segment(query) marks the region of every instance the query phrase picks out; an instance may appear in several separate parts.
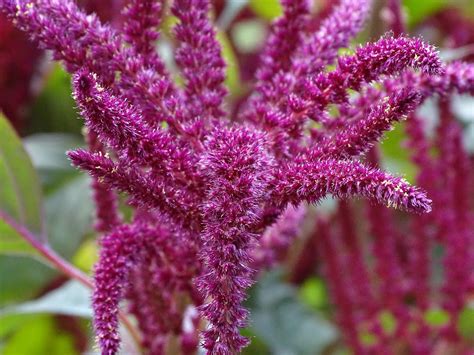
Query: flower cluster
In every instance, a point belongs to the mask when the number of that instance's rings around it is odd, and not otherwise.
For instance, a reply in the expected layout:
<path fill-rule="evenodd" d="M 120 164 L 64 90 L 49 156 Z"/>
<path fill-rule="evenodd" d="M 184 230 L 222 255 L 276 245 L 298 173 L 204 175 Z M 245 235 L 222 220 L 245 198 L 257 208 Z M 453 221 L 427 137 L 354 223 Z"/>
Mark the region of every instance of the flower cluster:
<path fill-rule="evenodd" d="M 455 64 L 446 70 L 433 47 L 416 38 L 387 36 L 357 48 L 353 55 L 337 55 L 363 27 L 371 5 L 369 0 L 342 0 L 313 32 L 306 31 L 312 19 L 307 1 L 282 0 L 283 16 L 274 23 L 262 54 L 254 90 L 237 115 L 230 120 L 230 103 L 226 103 L 225 62 L 208 13 L 210 5 L 208 0 L 174 0 L 171 9 L 178 22 L 174 27 L 175 61 L 183 84 L 178 86 L 154 48 L 165 5 L 153 0 L 128 0 L 123 21 L 114 27 L 102 23 L 95 15 L 86 15 L 70 0 L 3 0 L 0 8 L 13 22 L 73 74 L 73 95 L 88 131 L 89 149 L 68 152 L 72 163 L 93 176 L 99 230 L 107 233 L 101 239 L 102 250 L 95 271 L 95 287 L 93 299 L 95 333 L 103 354 L 116 354 L 119 348 L 118 313 L 120 301 L 127 299 L 130 313 L 137 318 L 144 346 L 152 354 L 162 353 L 171 346 L 178 346 L 182 353 L 195 351 L 199 332 L 202 337 L 202 344 L 209 354 L 235 354 L 249 343 L 238 331 L 246 324 L 247 312 L 242 305 L 247 289 L 253 282 L 256 268 L 271 264 L 291 241 L 301 219 L 301 210 L 290 210 L 304 203 L 317 203 L 328 194 L 343 199 L 362 197 L 389 206 L 421 214 L 431 211 L 431 201 L 425 193 L 401 178 L 393 176 L 359 160 L 393 124 L 411 114 L 423 99 L 432 93 L 472 86 L 472 67 Z M 125 192 L 134 212 L 130 221 L 124 220 L 117 211 L 116 192 Z M 356 260 L 357 269 L 363 270 L 360 260 Z M 465 69 L 462 75 L 455 65 Z M 340 114 L 332 113 L 334 106 Z"/>
<path fill-rule="evenodd" d="M 18 131 L 22 133 L 27 125 L 28 113 L 28 109 L 41 87 L 44 74 L 44 70 L 46 59 L 43 52 L 38 49 L 35 45 L 28 40 L 28 35 L 15 28 L 4 14 L 0 14 L 0 89 L 2 93 L 0 100 L 0 108 Z M 121 0 L 81 0 L 77 2 L 88 12 L 94 12 L 103 20 L 112 23 L 120 21 L 120 11 L 119 4 Z"/>
<path fill-rule="evenodd" d="M 474 161 L 463 146 L 460 126 L 451 113 L 445 97 L 440 97 L 440 119 L 434 137 L 428 137 L 422 124 L 427 121 L 418 115 L 411 116 L 406 123 L 407 145 L 410 149 L 412 161 L 419 169 L 417 183 L 426 189 L 433 199 L 433 212 L 425 215 L 402 215 L 381 206 L 366 203 L 358 208 L 347 202 L 341 202 L 333 215 L 318 217 L 316 231 L 310 242 L 316 247 L 331 294 L 331 299 L 337 308 L 337 320 L 347 344 L 358 353 L 397 353 L 401 350 L 416 354 L 449 353 L 470 353 L 474 350 L 469 340 L 470 336 L 460 323 L 464 313 L 468 312 L 474 289 L 474 248 L 474 193 L 472 184 L 474 173 Z M 373 164 L 378 162 L 376 150 L 372 150 L 369 157 Z M 436 256 L 436 250 L 443 250 L 443 256 Z M 367 222 L 355 224 L 355 219 Z M 445 271 L 439 276 L 439 267 Z"/>
<path fill-rule="evenodd" d="M 474 161 L 462 143 L 462 126 L 453 116 L 450 106 L 450 99 L 453 94 L 474 95 L 474 65 L 454 61 L 446 65 L 443 76 L 418 75 L 407 71 L 397 78 L 389 78 L 383 82 L 383 90 L 393 93 L 416 88 L 420 102 L 433 96 L 438 106 L 437 126 L 433 135 L 429 135 L 425 126 L 427 119 L 418 112 L 410 115 L 405 125 L 406 137 L 405 146 L 410 149 L 411 159 L 418 169 L 417 184 L 423 187 L 433 199 L 433 213 L 421 215 L 403 215 L 374 204 L 362 203 L 362 212 L 349 202 L 341 200 L 335 213 L 318 217 L 315 231 L 306 244 L 312 252 L 317 253 L 332 296 L 331 300 L 337 308 L 337 320 L 346 342 L 357 354 L 406 352 L 414 354 L 453 353 L 472 353 L 471 333 L 463 325 L 463 317 L 470 312 L 474 283 L 472 272 L 474 268 L 474 194 L 473 187 Z M 371 101 L 380 98 L 380 91 L 370 89 L 353 101 L 359 105 L 358 111 L 344 110 L 341 114 L 344 119 L 328 125 L 333 129 L 350 120 L 363 120 Z M 404 32 L 397 1 L 388 1 L 391 14 L 391 25 L 395 32 Z M 315 261 L 302 252 L 299 263 L 304 270 L 302 275 L 314 272 Z M 366 157 L 375 166 L 379 164 L 378 150 L 375 146 Z M 446 15 L 445 27 L 455 12 L 447 11 L 434 16 L 432 21 L 438 21 Z M 461 27 L 452 27 L 453 38 L 463 38 Z M 465 36 L 466 41 L 454 42 L 454 47 L 469 43 Z M 437 250 L 443 250 L 443 257 L 436 256 Z M 364 220 L 364 223 L 355 224 L 355 220 Z M 441 267 L 444 275 L 438 275 Z"/>

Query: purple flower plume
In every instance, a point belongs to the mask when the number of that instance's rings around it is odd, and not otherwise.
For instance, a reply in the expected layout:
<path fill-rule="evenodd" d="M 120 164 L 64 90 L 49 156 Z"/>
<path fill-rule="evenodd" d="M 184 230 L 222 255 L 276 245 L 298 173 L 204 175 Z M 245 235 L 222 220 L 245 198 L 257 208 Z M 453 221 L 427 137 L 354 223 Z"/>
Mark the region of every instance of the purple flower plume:
<path fill-rule="evenodd" d="M 196 221 L 198 212 L 196 210 L 197 206 L 192 206 L 195 202 L 191 200 L 189 196 L 173 189 L 157 179 L 151 174 L 143 174 L 140 170 L 135 167 L 127 167 L 115 162 L 111 159 L 100 153 L 93 154 L 84 150 L 79 149 L 75 151 L 68 152 L 68 155 L 74 165 L 88 172 L 100 182 L 118 191 L 127 192 L 131 199 L 131 203 L 138 207 L 156 208 L 178 223 L 182 223 L 190 229 Z"/>
<path fill-rule="evenodd" d="M 94 326 L 98 342 L 101 348 L 102 354 L 107 355 L 116 354 L 119 348 L 118 323 L 118 309 L 119 303 L 124 297 L 127 286 L 129 282 L 129 274 L 134 264 L 138 262 L 139 253 L 142 248 L 146 247 L 147 242 L 153 244 L 153 234 L 146 230 L 137 226 L 124 226 L 113 230 L 115 231 L 103 237 L 101 241 L 102 250 L 101 250 L 99 263 L 95 267 L 95 287 L 93 296 L 94 322 Z"/>
<path fill-rule="evenodd" d="M 286 72 L 290 70 L 292 54 L 301 42 L 302 33 L 308 14 L 308 4 L 306 0 L 283 0 L 282 3 L 284 13 L 282 17 L 276 20 L 272 27 L 272 32 L 268 37 L 266 45 L 261 54 L 261 63 L 256 75 L 261 85 L 268 85 L 271 81 L 273 76 L 281 72 Z"/>
<path fill-rule="evenodd" d="M 388 206 L 421 213 L 430 211 L 431 200 L 426 197 L 425 193 L 412 186 L 402 178 L 392 176 L 375 168 L 370 168 L 356 161 L 325 159 L 316 162 L 296 163 L 287 165 L 277 176 L 275 184 L 274 198 L 284 204 L 288 203 L 297 204 L 303 201 L 316 202 L 328 194 L 342 199 L 355 196 L 359 196 L 371 199 Z"/>
<path fill-rule="evenodd" d="M 216 37 L 216 33 L 209 19 L 209 13 L 210 2 L 206 0 L 175 0 L 172 9 L 173 13 L 181 22 L 174 27 L 175 36 L 179 42 L 179 46 L 176 52 L 176 62 L 180 67 L 186 83 L 186 106 L 191 116 L 190 119 L 220 118 L 225 114 L 221 106 L 222 102 L 227 91 L 223 84 L 225 77 L 225 63 L 221 55 L 221 49 Z"/>
<path fill-rule="evenodd" d="M 347 100 L 346 89 L 359 90 L 362 84 L 376 80 L 385 75 L 394 75 L 409 67 L 419 69 L 423 72 L 431 74 L 441 74 L 443 70 L 440 60 L 434 48 L 424 43 L 419 39 L 401 37 L 397 38 L 385 37 L 378 41 L 359 48 L 354 55 L 341 57 L 335 70 L 326 74 L 321 73 L 312 80 L 306 81 L 307 98 L 313 103 L 323 108 L 330 102 L 343 102 Z"/>
<path fill-rule="evenodd" d="M 202 234 L 203 246 L 201 254 L 207 270 L 198 280 L 199 287 L 209 300 L 201 309 L 202 313 L 210 322 L 209 328 L 204 333 L 204 346 L 211 354 L 234 354 L 247 345 L 248 340 L 240 335 L 239 328 L 245 325 L 246 311 L 240 304 L 245 298 L 245 291 L 252 283 L 252 270 L 249 266 L 250 258 L 249 251 L 258 236 L 252 233 L 252 227 L 258 220 L 262 203 L 267 194 L 268 170 L 272 164 L 272 160 L 265 147 L 265 135 L 243 128 L 215 132 L 206 143 L 209 153 L 204 155 L 200 163 L 209 185 L 207 202 L 203 205 L 204 227 Z M 236 199 L 241 202 L 236 204 Z"/>
<path fill-rule="evenodd" d="M 426 194 L 400 178 L 363 164 L 356 159 L 371 148 L 393 124 L 413 112 L 421 100 L 435 92 L 449 91 L 454 86 L 461 92 L 472 92 L 472 67 L 459 63 L 449 64 L 445 71 L 433 47 L 416 38 L 386 37 L 358 48 L 353 55 L 338 57 L 338 52 L 359 32 L 368 16 L 370 0 L 342 1 L 324 21 L 317 33 L 309 33 L 307 23 L 311 17 L 306 0 L 283 0 L 283 17 L 274 22 L 262 54 L 254 88 L 235 121 L 226 117 L 233 107 L 224 84 L 225 64 L 209 13 L 209 0 L 174 0 L 170 10 L 179 19 L 172 32 L 176 42 L 175 61 L 185 84 L 179 88 L 154 49 L 165 5 L 151 0 L 129 0 L 124 10 L 124 24 L 113 29 L 93 15 L 87 16 L 70 0 L 6 0 L 0 2 L 0 10 L 42 47 L 50 50 L 73 76 L 73 95 L 91 137 L 98 140 L 87 150 L 80 149 L 68 153 L 73 164 L 91 174 L 104 194 L 96 194 L 100 206 L 116 204 L 113 193 L 125 192 L 134 211 L 132 224 L 124 225 L 117 215 L 102 214 L 108 235 L 102 238 L 102 251 L 96 268 L 94 300 L 94 325 L 103 354 L 115 354 L 118 348 L 117 317 L 119 300 L 126 297 L 143 333 L 143 346 L 151 352 L 159 352 L 178 337 L 191 353 L 199 332 L 208 354 L 235 354 L 249 342 L 238 330 L 246 324 L 247 313 L 242 302 L 258 268 L 279 258 L 296 234 L 303 214 L 290 209 L 305 203 L 317 203 L 328 194 L 339 198 L 364 197 L 381 204 L 419 213 L 431 211 L 431 203 Z M 199 311 L 190 327 L 183 304 Z M 174 285 L 157 297 L 154 288 Z M 341 114 L 333 118 L 328 108 L 333 104 Z M 164 235 L 171 236 L 174 248 L 162 240 Z M 310 119 L 322 124 L 312 128 Z M 161 314 L 147 317 L 147 311 Z M 335 63 L 334 71 L 325 67 Z M 257 259 L 267 254 L 265 262 Z"/>
<path fill-rule="evenodd" d="M 293 70 L 297 71 L 301 75 L 315 74 L 319 72 L 328 64 L 332 64 L 337 57 L 338 50 L 348 46 L 350 40 L 358 34 L 362 29 L 365 22 L 369 15 L 369 11 L 372 1 L 370 0 L 342 0 L 329 16 L 323 21 L 317 32 L 306 35 L 302 45 L 298 48 L 293 60 Z"/>
<path fill-rule="evenodd" d="M 159 37 L 157 30 L 160 24 L 164 9 L 164 4 L 154 0 L 129 0 L 123 11 L 124 22 L 123 26 L 124 38 L 126 42 L 133 46 L 136 52 L 144 57 L 146 64 L 163 73 L 165 68 L 155 50 L 155 43 Z"/>

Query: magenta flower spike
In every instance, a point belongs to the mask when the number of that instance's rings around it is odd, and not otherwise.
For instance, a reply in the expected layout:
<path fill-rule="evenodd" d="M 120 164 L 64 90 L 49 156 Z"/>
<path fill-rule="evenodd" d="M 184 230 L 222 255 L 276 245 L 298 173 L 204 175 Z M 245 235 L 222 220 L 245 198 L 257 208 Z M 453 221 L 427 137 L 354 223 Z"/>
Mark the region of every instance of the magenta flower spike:
<path fill-rule="evenodd" d="M 265 146 L 265 135 L 243 128 L 218 131 L 206 142 L 206 147 L 209 151 L 199 163 L 210 185 L 207 201 L 203 207 L 204 221 L 202 257 L 207 271 L 197 280 L 201 291 L 209 301 L 201 307 L 202 314 L 209 320 L 209 327 L 204 334 L 204 347 L 212 354 L 232 354 L 240 351 L 249 341 L 238 333 L 240 328 L 245 325 L 247 311 L 240 305 L 245 298 L 245 291 L 252 283 L 252 270 L 249 266 L 250 258 L 249 250 L 256 242 L 258 236 L 251 232 L 261 213 L 262 203 L 267 195 L 267 188 L 269 181 L 268 171 L 272 166 L 273 162 Z M 237 199 L 241 200 L 238 204 L 233 202 Z"/>
<path fill-rule="evenodd" d="M 281 72 L 284 73 L 289 71 L 291 64 L 292 53 L 299 47 L 302 40 L 302 29 L 304 29 L 309 10 L 307 0 L 282 0 L 283 12 L 283 16 L 276 20 L 272 27 L 272 31 L 267 40 L 265 47 L 262 52 L 261 57 L 261 63 L 256 75 L 261 85 L 269 85 L 272 81 L 273 76 Z"/>
<path fill-rule="evenodd" d="M 143 56 L 145 64 L 151 67 L 162 74 L 165 72 L 165 67 L 155 49 L 155 42 L 159 39 L 159 34 L 157 30 L 163 17 L 164 7 L 162 3 L 154 0 L 129 0 L 122 12 L 124 18 L 123 29 L 125 41 L 133 47 L 137 54 Z"/>
<path fill-rule="evenodd" d="M 431 211 L 431 200 L 426 197 L 425 193 L 412 186 L 402 178 L 392 176 L 375 168 L 370 168 L 356 161 L 325 159 L 312 163 L 296 163 L 290 164 L 277 175 L 276 188 L 274 194 L 275 200 L 283 204 L 289 203 L 297 204 L 304 200 L 313 203 L 317 202 L 323 197 L 330 194 L 342 199 L 355 196 L 359 196 L 375 200 L 381 204 L 413 212 L 423 213 Z"/>
<path fill-rule="evenodd" d="M 225 77 L 225 63 L 221 55 L 221 49 L 216 37 L 216 32 L 209 20 L 209 11 L 210 3 L 206 0 L 175 0 L 172 9 L 174 15 L 181 21 L 175 26 L 174 31 L 176 38 L 179 42 L 179 46 L 176 51 L 176 62 L 180 66 L 182 74 L 186 82 L 185 92 L 187 109 L 190 115 L 189 120 L 207 120 L 211 118 L 218 119 L 226 113 L 221 106 L 227 91 L 223 84 Z"/>
<path fill-rule="evenodd" d="M 301 76 L 315 74 L 321 71 L 326 65 L 333 64 L 338 55 L 338 49 L 347 47 L 349 43 L 362 29 L 370 13 L 371 0 L 342 0 L 334 9 L 330 15 L 323 21 L 318 31 L 305 36 L 303 43 L 298 48 L 293 57 L 293 70 L 297 71 Z"/>
<path fill-rule="evenodd" d="M 102 238 L 101 242 L 102 248 L 100 256 L 100 260 L 95 267 L 95 288 L 93 296 L 94 322 L 94 326 L 98 342 L 101 348 L 102 354 L 111 355 L 117 353 L 120 343 L 118 333 L 118 309 L 119 303 L 124 297 L 129 279 L 128 275 L 133 263 L 137 262 L 137 257 L 139 253 L 140 241 L 142 231 L 138 228 L 128 227 L 120 227 L 110 234 Z"/>
<path fill-rule="evenodd" d="M 378 80 L 383 75 L 394 75 L 408 68 L 415 68 L 429 74 L 441 74 L 443 70 L 441 62 L 434 48 L 424 43 L 419 39 L 401 37 L 397 38 L 385 37 L 378 41 L 359 48 L 354 55 L 339 58 L 336 70 L 325 74 L 320 74 L 312 80 L 308 80 L 305 87 L 308 92 L 308 99 L 315 104 L 323 108 L 330 102 L 343 102 L 347 100 L 346 89 L 359 90 L 362 84 Z"/>
<path fill-rule="evenodd" d="M 342 245 L 340 238 L 331 230 L 330 221 L 324 218 L 317 219 L 318 237 L 318 252 L 321 258 L 324 259 L 323 274 L 332 281 L 329 286 L 332 297 L 339 308 L 338 313 L 336 317 L 340 325 L 343 330 L 346 342 L 356 351 L 360 353 L 364 351 L 363 347 L 358 337 L 356 324 L 357 320 L 354 315 L 354 309 L 356 306 L 351 296 L 351 292 L 353 285 L 349 284 L 350 281 L 345 273 L 342 272 L 344 265 L 342 254 L 340 251 Z"/>

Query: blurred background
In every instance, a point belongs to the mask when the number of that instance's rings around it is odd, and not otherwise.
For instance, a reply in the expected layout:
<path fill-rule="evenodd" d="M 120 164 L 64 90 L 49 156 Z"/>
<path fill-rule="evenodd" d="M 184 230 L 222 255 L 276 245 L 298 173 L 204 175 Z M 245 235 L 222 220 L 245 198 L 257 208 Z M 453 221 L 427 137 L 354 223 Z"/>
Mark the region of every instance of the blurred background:
<path fill-rule="evenodd" d="M 84 271 L 89 273 L 97 257 L 96 235 L 91 227 L 93 211 L 88 177 L 71 168 L 64 151 L 83 145 L 82 125 L 72 101 L 69 75 L 44 52 L 40 50 L 0 15 L 0 109 L 19 135 L 40 179 L 49 239 L 55 251 Z M 25 253 L 5 253 L 0 249 L 0 355 L 70 355 L 94 352 L 90 321 L 89 295 L 87 291 Z M 245 350 L 245 354 L 351 354 L 350 350 L 340 341 L 340 334 L 334 323 L 334 308 L 329 297 L 326 279 L 320 276 L 317 256 L 301 256 L 310 246 L 300 242 L 287 253 L 281 266 L 262 275 L 260 281 L 251 291 L 247 304 L 251 311 L 251 326 L 243 332 L 252 338 L 252 345 Z M 249 89 L 258 61 L 258 54 L 266 35 L 269 23 L 282 12 L 277 0 L 215 0 L 213 13 L 228 66 L 227 83 L 230 90 L 228 106 L 236 110 Z M 404 0 L 403 7 L 410 34 L 423 36 L 425 40 L 439 46 L 444 59 L 474 60 L 474 0 Z M 411 183 L 417 171 L 402 148 L 403 128 L 398 126 L 387 135 L 382 145 L 382 165 L 391 171 L 402 173 Z M 472 98 L 458 97 L 453 100 L 453 111 L 463 125 L 463 138 L 467 150 L 474 153 L 474 106 Z M 121 20 L 122 0 L 79 0 L 80 4 L 88 11 L 95 11 L 102 20 L 117 26 Z M 366 30 L 355 41 L 361 43 L 378 38 L 388 29 L 383 1 L 376 1 L 376 6 Z M 174 19 L 170 16 L 164 23 L 158 49 L 172 69 L 173 40 L 170 30 Z M 333 4 L 331 0 L 314 0 L 314 12 L 327 12 Z M 434 102 L 427 102 L 422 109 L 434 120 L 436 108 Z M 329 213 L 334 209 L 335 201 L 325 201 L 317 213 Z M 300 234 L 308 234 L 314 223 L 306 220 Z M 392 320 L 389 315 L 384 315 L 383 324 L 390 328 Z M 465 323 L 472 328 L 474 317 L 472 313 Z"/>

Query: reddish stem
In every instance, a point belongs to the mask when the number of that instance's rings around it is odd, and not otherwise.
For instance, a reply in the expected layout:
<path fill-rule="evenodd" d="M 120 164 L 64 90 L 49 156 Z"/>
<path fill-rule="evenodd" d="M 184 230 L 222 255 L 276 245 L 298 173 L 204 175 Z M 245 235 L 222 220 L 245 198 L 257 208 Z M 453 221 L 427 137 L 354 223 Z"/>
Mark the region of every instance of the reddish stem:
<path fill-rule="evenodd" d="M 50 264 L 54 268 L 58 270 L 67 276 L 78 281 L 88 288 L 93 289 L 94 287 L 93 281 L 84 273 L 64 259 L 52 249 L 47 243 L 43 243 L 30 231 L 24 226 L 15 221 L 15 220 L 2 211 L 0 211 L 0 219 L 2 220 L 15 230 L 18 234 L 39 252 Z M 120 312 L 119 317 L 123 325 L 127 330 L 136 344 L 137 353 L 141 353 L 140 348 L 141 341 L 140 336 L 136 328 L 131 323 L 124 313 Z"/>

